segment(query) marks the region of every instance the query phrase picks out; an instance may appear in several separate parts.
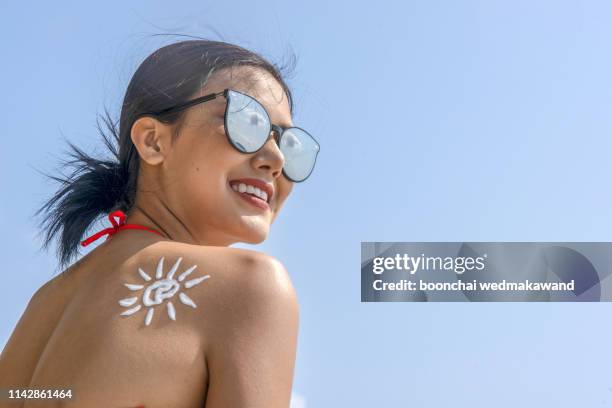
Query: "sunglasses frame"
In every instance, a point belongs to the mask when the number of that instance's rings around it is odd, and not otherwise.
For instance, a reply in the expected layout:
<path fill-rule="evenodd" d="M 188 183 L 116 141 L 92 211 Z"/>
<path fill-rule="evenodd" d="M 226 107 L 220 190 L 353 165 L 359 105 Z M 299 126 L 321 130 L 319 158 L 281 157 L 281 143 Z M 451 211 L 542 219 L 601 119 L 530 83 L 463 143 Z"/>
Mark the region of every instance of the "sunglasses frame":
<path fill-rule="evenodd" d="M 295 180 L 287 175 L 283 165 L 282 173 L 287 179 L 295 183 L 299 183 L 304 181 L 309 178 L 313 171 L 315 166 L 317 157 L 320 150 L 320 145 L 316 139 L 308 132 L 302 128 L 293 126 L 286 128 L 272 123 L 269 114 L 263 105 L 256 99 L 251 96 L 227 87 L 222 91 L 216 93 L 212 93 L 157 111 L 148 112 L 139 114 L 136 118 L 148 115 L 157 116 L 161 116 L 183 110 L 198 104 L 207 102 L 215 99 L 223 95 L 227 101 L 224 114 L 224 128 L 227 140 L 238 152 L 245 154 L 250 154 L 255 153 L 263 148 L 269 139 L 273 130 L 278 135 L 274 138 L 279 148 L 282 137 L 287 130 L 294 129 L 300 130 L 313 139 L 317 146 L 317 152 L 315 155 L 313 163 L 309 173 L 302 180 Z M 230 103 L 229 91 L 235 92 L 251 99 L 260 105 L 267 117 L 270 128 L 267 138 L 258 149 L 252 152 L 246 152 L 238 148 L 230 136 L 227 123 L 228 115 L 228 111 Z M 131 155 L 134 145 L 132 144 L 129 154 Z"/>

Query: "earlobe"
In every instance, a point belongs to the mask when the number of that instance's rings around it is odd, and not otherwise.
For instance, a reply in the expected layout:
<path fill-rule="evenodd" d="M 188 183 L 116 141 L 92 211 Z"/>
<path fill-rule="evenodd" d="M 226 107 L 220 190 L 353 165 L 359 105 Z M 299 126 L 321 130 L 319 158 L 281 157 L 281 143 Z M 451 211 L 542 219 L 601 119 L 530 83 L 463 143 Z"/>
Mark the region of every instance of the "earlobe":
<path fill-rule="evenodd" d="M 164 161 L 164 150 L 162 147 L 163 139 L 162 134 L 162 128 L 159 123 L 155 119 L 148 117 L 142 117 L 137 120 L 134 123 L 131 130 L 131 139 L 140 156 L 141 160 L 150 165 L 157 165 Z"/>

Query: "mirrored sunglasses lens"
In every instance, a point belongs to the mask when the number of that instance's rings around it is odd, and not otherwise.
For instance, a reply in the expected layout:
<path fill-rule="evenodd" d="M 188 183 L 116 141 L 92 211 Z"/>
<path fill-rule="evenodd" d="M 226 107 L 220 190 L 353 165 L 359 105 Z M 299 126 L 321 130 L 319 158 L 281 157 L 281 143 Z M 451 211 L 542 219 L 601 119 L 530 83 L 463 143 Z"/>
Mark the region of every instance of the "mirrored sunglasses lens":
<path fill-rule="evenodd" d="M 267 140 L 270 130 L 270 123 L 266 112 L 261 104 L 249 96 L 230 90 L 228 94 L 227 123 L 226 123 L 229 136 L 235 146 L 240 150 L 246 153 L 251 153 L 257 151 Z"/>
<path fill-rule="evenodd" d="M 284 169 L 287 175 L 294 181 L 302 181 L 308 177 L 312 171 L 314 166 L 319 149 L 319 145 L 309 134 L 302 130 L 297 128 L 291 128 L 286 130 L 283 134 L 280 145 L 280 149 L 285 158 L 285 162 Z"/>

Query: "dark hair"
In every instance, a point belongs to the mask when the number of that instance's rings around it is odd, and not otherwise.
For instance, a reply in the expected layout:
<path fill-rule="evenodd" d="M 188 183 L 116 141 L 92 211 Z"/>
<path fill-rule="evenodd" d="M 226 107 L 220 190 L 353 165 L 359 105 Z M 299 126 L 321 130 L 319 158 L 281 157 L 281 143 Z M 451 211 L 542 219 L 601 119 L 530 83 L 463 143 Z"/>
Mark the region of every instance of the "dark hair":
<path fill-rule="evenodd" d="M 130 80 L 123 101 L 118 129 L 106 107 L 102 116 L 103 126 L 97 120 L 97 128 L 112 156 L 109 160 L 96 159 L 69 142 L 68 160 L 63 160 L 61 165 L 74 168 L 69 176 L 44 174 L 61 185 L 55 194 L 36 211 L 35 215 L 43 214 L 39 227 L 44 234 L 43 248 L 47 249 L 52 240 L 59 234 L 57 253 L 61 268 L 65 266 L 77 255 L 81 239 L 90 226 L 100 216 L 116 210 L 127 212 L 132 208 L 135 199 L 139 166 L 139 158 L 130 136 L 132 126 L 139 114 L 160 110 L 187 100 L 200 90 L 213 73 L 225 68 L 241 66 L 249 66 L 265 70 L 281 84 L 288 98 L 290 110 L 293 115 L 293 101 L 290 89 L 283 78 L 286 70 L 292 71 L 296 61 L 295 54 L 291 55 L 290 63 L 280 67 L 269 62 L 257 53 L 230 43 L 201 39 L 193 39 L 170 44 L 157 49 L 142 62 Z M 179 132 L 184 111 L 157 118 L 165 123 L 175 125 L 173 137 Z"/>

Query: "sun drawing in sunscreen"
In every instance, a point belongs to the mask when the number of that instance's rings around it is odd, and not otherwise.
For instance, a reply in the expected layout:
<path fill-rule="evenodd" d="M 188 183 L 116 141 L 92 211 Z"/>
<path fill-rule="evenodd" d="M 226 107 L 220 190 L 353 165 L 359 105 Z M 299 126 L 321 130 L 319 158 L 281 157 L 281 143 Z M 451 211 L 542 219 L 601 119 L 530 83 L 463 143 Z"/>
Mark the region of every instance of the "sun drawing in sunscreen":
<path fill-rule="evenodd" d="M 164 278 L 163 276 L 164 256 L 158 262 L 155 278 L 155 280 L 139 267 L 138 272 L 145 282 L 144 284 L 123 283 L 130 291 L 140 291 L 144 289 L 142 296 L 142 304 L 138 303 L 139 296 L 130 297 L 117 301 L 120 305 L 129 309 L 121 313 L 121 316 L 129 316 L 139 311 L 143 306 L 148 309 L 144 319 L 146 326 L 150 325 L 154 314 L 155 306 L 160 305 L 165 302 L 168 316 L 172 320 L 176 321 L 176 312 L 174 304 L 170 300 L 177 292 L 180 302 L 191 307 L 196 308 L 197 306 L 193 300 L 186 294 L 181 291 L 182 288 L 188 289 L 196 285 L 209 278 L 211 275 L 207 275 L 186 281 L 184 280 L 196 269 L 197 265 L 192 266 L 180 274 L 176 280 L 174 277 L 183 258 L 180 256 Z"/>

